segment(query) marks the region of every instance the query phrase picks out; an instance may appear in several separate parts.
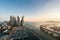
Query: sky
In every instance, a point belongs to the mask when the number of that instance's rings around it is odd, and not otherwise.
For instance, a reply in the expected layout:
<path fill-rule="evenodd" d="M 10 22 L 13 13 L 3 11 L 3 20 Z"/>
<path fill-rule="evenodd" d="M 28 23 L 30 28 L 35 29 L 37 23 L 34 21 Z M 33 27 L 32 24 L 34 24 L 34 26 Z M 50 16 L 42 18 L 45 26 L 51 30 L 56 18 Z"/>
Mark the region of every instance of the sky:
<path fill-rule="evenodd" d="M 25 18 L 24 17 L 25 21 L 39 22 L 42 21 L 46 21 L 51 20 L 60 21 L 60 1 L 58 0 L 0 0 L 0 21 L 4 20 L 2 21 L 8 21 L 10 16 L 12 15 L 16 16 L 20 16 L 20 17 L 24 16 Z"/>

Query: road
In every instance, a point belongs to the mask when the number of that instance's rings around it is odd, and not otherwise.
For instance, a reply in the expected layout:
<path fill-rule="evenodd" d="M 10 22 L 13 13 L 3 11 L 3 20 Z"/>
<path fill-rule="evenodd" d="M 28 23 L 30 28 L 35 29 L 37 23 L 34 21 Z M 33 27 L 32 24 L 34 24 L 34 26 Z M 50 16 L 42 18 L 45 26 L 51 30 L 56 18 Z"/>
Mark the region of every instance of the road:
<path fill-rule="evenodd" d="M 33 35 L 32 31 L 27 28 L 25 30 L 27 34 L 28 34 L 30 39 L 28 40 L 41 40 L 41 38 L 37 37 L 35 33 Z"/>

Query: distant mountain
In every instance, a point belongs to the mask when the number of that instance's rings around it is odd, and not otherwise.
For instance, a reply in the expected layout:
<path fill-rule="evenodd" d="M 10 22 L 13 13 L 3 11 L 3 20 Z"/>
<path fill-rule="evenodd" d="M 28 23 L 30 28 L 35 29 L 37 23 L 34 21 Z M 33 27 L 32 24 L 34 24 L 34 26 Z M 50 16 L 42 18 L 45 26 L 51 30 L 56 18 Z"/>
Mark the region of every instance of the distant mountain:
<path fill-rule="evenodd" d="M 47 21 L 45 22 L 56 23 L 60 23 L 60 21 Z"/>

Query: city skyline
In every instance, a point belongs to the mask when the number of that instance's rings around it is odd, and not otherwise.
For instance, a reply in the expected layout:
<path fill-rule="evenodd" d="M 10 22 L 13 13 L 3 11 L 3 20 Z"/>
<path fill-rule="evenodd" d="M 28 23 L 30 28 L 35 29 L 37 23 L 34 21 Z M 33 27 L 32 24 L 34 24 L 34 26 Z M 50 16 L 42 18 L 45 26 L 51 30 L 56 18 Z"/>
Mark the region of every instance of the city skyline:
<path fill-rule="evenodd" d="M 25 21 L 30 21 L 35 22 L 39 21 L 37 22 L 42 21 L 46 21 L 51 20 L 60 21 L 60 1 L 52 0 L 42 0 L 44 1 L 40 0 L 0 0 L 0 21 L 3 20 L 3 21 L 7 20 L 8 21 L 9 20 L 9 16 L 13 15 L 16 16 L 21 16 L 19 17 L 24 16 L 25 17 Z"/>

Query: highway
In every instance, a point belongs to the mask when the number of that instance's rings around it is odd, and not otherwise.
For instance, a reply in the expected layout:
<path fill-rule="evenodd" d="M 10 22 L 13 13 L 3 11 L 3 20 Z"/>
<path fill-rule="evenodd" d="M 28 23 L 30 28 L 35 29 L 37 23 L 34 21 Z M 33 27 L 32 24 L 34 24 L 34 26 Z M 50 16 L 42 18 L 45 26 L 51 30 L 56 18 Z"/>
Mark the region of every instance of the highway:
<path fill-rule="evenodd" d="M 42 40 L 38 37 L 37 37 L 35 33 L 33 35 L 32 31 L 27 28 L 25 30 L 26 32 L 29 36 L 30 40 Z"/>

